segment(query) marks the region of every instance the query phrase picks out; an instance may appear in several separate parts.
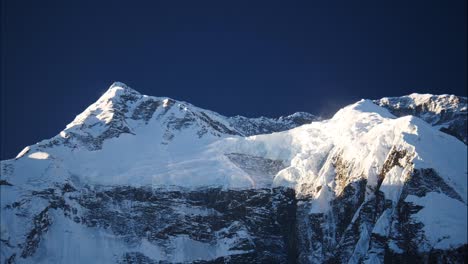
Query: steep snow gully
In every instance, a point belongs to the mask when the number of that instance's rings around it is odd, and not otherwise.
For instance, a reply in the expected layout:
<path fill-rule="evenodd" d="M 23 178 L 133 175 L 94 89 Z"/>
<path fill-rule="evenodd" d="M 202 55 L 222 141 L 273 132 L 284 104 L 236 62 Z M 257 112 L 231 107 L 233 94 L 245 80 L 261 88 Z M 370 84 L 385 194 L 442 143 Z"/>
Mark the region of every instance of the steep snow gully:
<path fill-rule="evenodd" d="M 13 159 L 1 161 L 0 194 L 1 202 L 0 259 L 2 263 L 401 263 L 463 263 L 467 257 L 467 98 L 450 95 L 414 94 L 377 100 L 362 100 L 341 109 L 331 119 L 323 120 L 306 112 L 278 118 L 227 117 L 171 98 L 146 96 L 121 83 L 114 83 L 102 97 L 80 114 L 56 136 L 27 147 Z"/>

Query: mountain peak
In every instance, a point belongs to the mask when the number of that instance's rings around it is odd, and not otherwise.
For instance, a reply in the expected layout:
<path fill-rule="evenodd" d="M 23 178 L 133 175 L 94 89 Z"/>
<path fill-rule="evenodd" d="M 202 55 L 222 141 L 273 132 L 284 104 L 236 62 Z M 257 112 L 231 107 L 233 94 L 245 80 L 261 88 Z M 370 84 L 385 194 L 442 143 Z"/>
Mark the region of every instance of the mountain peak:
<path fill-rule="evenodd" d="M 115 81 L 117 82 L 113 82 L 110 86 L 106 91 L 94 104 L 107 104 L 110 102 L 114 103 L 114 104 L 119 102 L 121 103 L 133 98 L 142 96 L 139 92 L 131 88 L 124 83 Z"/>
<path fill-rule="evenodd" d="M 116 81 L 110 86 L 106 92 L 102 95 L 98 101 L 100 101 L 103 99 L 105 100 L 116 97 L 120 97 L 123 95 L 141 95 L 139 92 L 131 88 L 124 83 Z"/>
<path fill-rule="evenodd" d="M 115 89 L 121 89 L 130 91 L 137 92 L 137 91 L 129 87 L 129 86 L 122 82 L 116 81 L 114 82 L 113 82 L 111 86 L 110 86 L 108 90 Z"/>

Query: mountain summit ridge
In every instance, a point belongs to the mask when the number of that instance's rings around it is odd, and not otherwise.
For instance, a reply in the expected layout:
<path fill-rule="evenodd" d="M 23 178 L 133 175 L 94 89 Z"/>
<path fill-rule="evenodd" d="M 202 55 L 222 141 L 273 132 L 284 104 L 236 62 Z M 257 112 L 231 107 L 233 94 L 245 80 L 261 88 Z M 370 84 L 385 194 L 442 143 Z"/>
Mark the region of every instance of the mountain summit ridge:
<path fill-rule="evenodd" d="M 277 132 L 287 130 L 303 124 L 318 120 L 320 118 L 308 113 L 300 112 L 287 116 L 282 116 L 278 118 L 268 118 L 264 117 L 254 118 L 248 118 L 241 116 L 226 117 L 215 112 L 197 107 L 189 103 L 172 99 L 168 97 L 159 97 L 144 95 L 121 82 L 114 82 L 102 96 L 78 115 L 68 124 L 64 130 L 50 140 L 39 142 L 38 146 L 47 146 L 51 144 L 64 144 L 73 148 L 85 147 L 91 150 L 97 150 L 101 148 L 104 140 L 118 137 L 123 134 L 134 134 L 136 130 L 144 126 L 151 126 L 150 121 L 162 128 L 161 144 L 167 144 L 173 140 L 178 131 L 191 129 L 200 138 L 216 138 L 226 135 L 250 136 L 256 134 Z"/>
<path fill-rule="evenodd" d="M 143 119 L 147 123 L 161 105 L 164 109 L 170 109 L 174 105 L 184 112 L 191 109 L 198 113 L 195 118 L 202 123 L 209 123 L 197 134 L 202 135 L 207 133 L 219 136 L 226 133 L 230 135 L 249 136 L 259 134 L 265 134 L 287 130 L 308 123 L 321 120 L 321 118 L 305 112 L 298 112 L 290 115 L 277 118 L 260 117 L 256 118 L 249 118 L 241 116 L 225 117 L 215 112 L 203 109 L 186 102 L 177 100 L 167 97 L 158 97 L 143 95 L 122 82 L 113 83 L 101 97 L 70 123 L 61 134 L 68 135 L 68 130 L 77 125 L 83 126 L 82 122 L 88 118 L 92 107 L 100 113 L 91 116 L 103 121 L 107 124 L 113 117 L 117 121 L 106 137 L 119 135 L 123 133 L 133 133 L 125 119 Z M 441 130 L 456 137 L 466 143 L 466 110 L 467 98 L 450 95 L 443 95 L 419 94 L 413 93 L 412 95 L 374 100 L 375 103 L 388 109 L 396 116 L 402 116 L 410 114 L 421 118 Z M 179 118 L 174 122 L 170 122 L 177 128 L 191 122 L 192 116 L 185 120 Z M 436 120 L 436 115 L 440 115 L 440 111 L 444 111 L 441 120 Z M 434 104 L 436 102 L 437 113 L 431 108 L 430 103 Z M 89 147 L 93 149 L 99 148 L 102 142 L 97 142 L 96 146 Z M 94 118 L 90 118 L 91 125 L 97 125 Z M 134 111 L 132 115 L 128 115 L 128 111 Z M 167 137 L 172 138 L 170 130 Z M 179 112 L 175 115 L 184 115 Z"/>

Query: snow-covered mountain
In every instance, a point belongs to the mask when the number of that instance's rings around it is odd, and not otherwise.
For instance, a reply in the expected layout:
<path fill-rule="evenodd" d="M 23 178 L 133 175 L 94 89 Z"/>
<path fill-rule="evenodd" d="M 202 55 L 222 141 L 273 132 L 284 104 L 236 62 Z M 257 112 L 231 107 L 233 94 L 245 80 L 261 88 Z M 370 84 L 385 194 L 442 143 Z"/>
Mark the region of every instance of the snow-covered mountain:
<path fill-rule="evenodd" d="M 14 159 L 1 161 L 1 200 L 1 261 L 7 263 L 341 263 L 427 262 L 462 263 L 467 254 L 467 147 L 460 139 L 466 141 L 466 98 L 451 96 L 413 95 L 372 101 L 362 100 L 340 110 L 328 121 L 306 113 L 298 113 L 277 119 L 265 118 L 227 117 L 174 99 L 142 95 L 121 83 L 114 83 L 105 94 L 78 116 L 59 135 L 26 148 Z"/>

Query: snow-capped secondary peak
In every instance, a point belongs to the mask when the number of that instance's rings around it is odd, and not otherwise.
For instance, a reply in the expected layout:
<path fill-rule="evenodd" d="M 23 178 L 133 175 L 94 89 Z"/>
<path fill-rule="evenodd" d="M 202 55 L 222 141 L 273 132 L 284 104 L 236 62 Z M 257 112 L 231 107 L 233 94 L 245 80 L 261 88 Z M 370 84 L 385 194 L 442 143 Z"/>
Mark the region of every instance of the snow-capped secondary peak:
<path fill-rule="evenodd" d="M 392 104 L 396 107 L 403 108 L 415 108 L 419 107 L 427 109 L 429 111 L 436 113 L 440 113 L 443 111 L 450 111 L 457 112 L 466 111 L 466 106 L 467 98 L 465 97 L 443 94 L 444 95 L 423 94 L 413 93 L 407 96 L 397 97 L 385 97 L 377 101 L 384 105 L 388 105 Z"/>
<path fill-rule="evenodd" d="M 416 116 L 422 119 L 438 129 L 444 132 L 454 136 L 462 141 L 466 144 L 468 143 L 467 132 L 467 98 L 459 96 L 443 94 L 445 95 L 420 94 L 414 93 L 409 95 L 400 97 L 387 97 L 373 101 L 377 104 L 388 109 L 393 114 L 397 116 L 411 115 Z"/>

